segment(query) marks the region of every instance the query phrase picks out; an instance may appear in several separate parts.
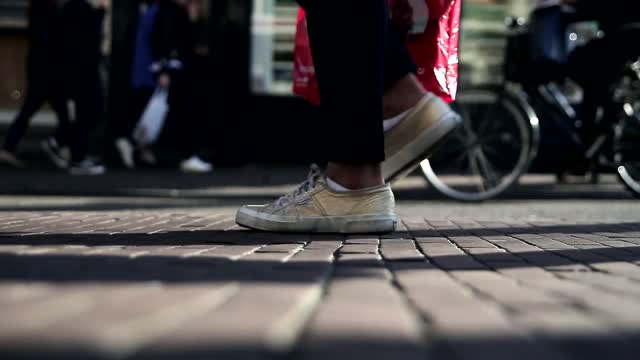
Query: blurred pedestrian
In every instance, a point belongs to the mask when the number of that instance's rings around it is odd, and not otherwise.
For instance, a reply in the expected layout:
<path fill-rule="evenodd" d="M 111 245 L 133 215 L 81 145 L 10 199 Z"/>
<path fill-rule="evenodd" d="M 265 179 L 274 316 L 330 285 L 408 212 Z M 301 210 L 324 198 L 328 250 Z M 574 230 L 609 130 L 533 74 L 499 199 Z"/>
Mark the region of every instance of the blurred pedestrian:
<path fill-rule="evenodd" d="M 42 143 L 42 147 L 56 166 L 63 168 L 67 166 L 70 157 L 68 148 L 70 128 L 69 115 L 67 100 L 59 88 L 64 80 L 60 75 L 60 58 L 58 53 L 59 7 L 59 0 L 30 0 L 28 13 L 29 27 L 28 31 L 29 51 L 27 62 L 27 91 L 25 100 L 20 111 L 10 127 L 3 146 L 0 150 L 0 162 L 15 167 L 21 167 L 25 164 L 16 157 L 16 150 L 25 133 L 34 114 L 48 101 L 58 118 L 58 129 L 55 136 L 49 138 Z"/>
<path fill-rule="evenodd" d="M 304 137 L 311 133 L 322 132 L 325 140 L 323 149 L 329 161 L 326 173 L 313 166 L 306 181 L 295 190 L 271 204 L 263 206 L 246 206 L 237 211 L 236 222 L 242 226 L 259 230 L 286 232 L 375 233 L 392 231 L 396 228 L 395 200 L 388 181 L 409 170 L 460 124 L 461 120 L 441 99 L 425 91 L 415 76 L 416 68 L 404 44 L 402 37 L 389 21 L 387 0 L 342 0 L 338 2 L 322 0 L 297 0 L 307 12 L 307 24 L 312 54 L 319 85 L 321 110 L 324 116 L 324 124 L 302 124 L 297 136 Z M 456 0 L 426 2 L 437 3 L 444 9 L 449 8 Z M 428 9 L 433 18 L 437 9 Z M 392 172 L 387 169 L 399 169 Z"/>
<path fill-rule="evenodd" d="M 110 0 L 99 0 L 97 8 L 86 0 L 67 0 L 63 6 L 61 11 L 59 56 L 62 60 L 61 70 L 66 78 L 61 86 L 68 97 L 75 104 L 75 119 L 71 131 L 71 161 L 69 172 L 73 175 L 97 175 L 105 172 L 104 166 L 97 164 L 88 157 L 89 137 L 91 132 L 100 121 L 103 109 L 102 84 L 100 75 L 101 50 L 103 35 L 103 21 L 105 10 L 110 4 Z"/>
<path fill-rule="evenodd" d="M 166 124 L 165 133 L 171 137 L 180 158 L 179 167 L 181 171 L 189 173 L 205 173 L 212 171 L 212 165 L 202 160 L 198 155 L 201 145 L 201 130 L 198 119 L 199 114 L 193 113 L 193 79 L 194 75 L 193 62 L 196 39 L 195 32 L 195 25 L 190 15 L 191 0 L 160 0 L 158 11 L 156 15 L 152 37 L 152 47 L 154 60 L 152 68 L 158 75 L 158 86 L 169 89 L 169 112 Z"/>
<path fill-rule="evenodd" d="M 134 155 L 137 147 L 142 161 L 150 165 L 155 164 L 156 160 L 155 156 L 149 147 L 137 143 L 133 137 L 133 130 L 139 122 L 157 86 L 156 74 L 152 71 L 153 55 L 151 40 L 159 4 L 157 0 L 141 1 L 140 8 L 140 15 L 136 32 L 132 63 L 128 115 L 114 123 L 114 131 L 117 137 L 114 144 L 122 162 L 127 168 L 135 168 L 136 164 Z"/>

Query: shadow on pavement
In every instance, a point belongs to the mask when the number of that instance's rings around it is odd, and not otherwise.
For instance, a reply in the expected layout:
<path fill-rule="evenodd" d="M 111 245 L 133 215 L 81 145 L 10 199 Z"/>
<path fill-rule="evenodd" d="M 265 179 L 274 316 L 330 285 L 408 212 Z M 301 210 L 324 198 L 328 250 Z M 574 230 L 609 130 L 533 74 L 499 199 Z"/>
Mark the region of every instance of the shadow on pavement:
<path fill-rule="evenodd" d="M 132 172 L 120 171 L 110 172 L 105 175 L 88 179 L 84 177 L 73 177 L 60 172 L 30 170 L 26 171 L 3 171 L 0 195 L 34 195 L 85 196 L 114 196 L 207 199 L 237 203 L 255 199 L 265 202 L 277 197 L 304 180 L 306 171 L 303 167 L 294 168 L 270 167 L 269 166 L 216 169 L 213 173 L 204 175 L 187 175 L 174 171 L 144 171 Z M 622 185 L 611 181 L 598 185 L 581 183 L 573 184 L 557 184 L 542 181 L 538 183 L 521 185 L 491 201 L 539 199 L 560 199 L 620 200 L 633 198 Z M 414 175 L 412 181 L 396 187 L 394 191 L 399 200 L 446 200 L 446 198 L 427 185 L 420 175 Z"/>
<path fill-rule="evenodd" d="M 313 339 L 313 344 L 306 344 L 304 337 L 300 346 L 291 353 L 281 354 L 258 344 L 239 340 L 233 343 L 222 344 L 214 339 L 208 343 L 203 340 L 191 342 L 188 346 L 176 346 L 156 344 L 125 357 L 102 352 L 95 348 L 69 345 L 46 351 L 35 350 L 27 344 L 17 344 L 13 351 L 9 349 L 0 350 L 0 356 L 4 359 L 92 359 L 122 359 L 149 360 L 178 359 L 201 360 L 228 359 L 233 360 L 256 359 L 322 359 L 351 360 L 426 359 L 449 360 L 465 359 L 486 360 L 509 360 L 513 359 L 530 360 L 547 359 L 570 360 L 600 360 L 604 359 L 627 360 L 636 360 L 640 341 L 640 331 L 619 330 L 608 334 L 593 335 L 579 334 L 556 334 L 536 337 L 528 340 L 513 334 L 485 334 L 474 336 L 455 336 L 450 338 L 430 336 L 426 347 L 421 347 L 402 341 L 353 335 L 343 336 L 324 334 Z"/>
<path fill-rule="evenodd" d="M 78 282 L 84 281 L 127 282 L 159 281 L 184 283 L 195 282 L 261 281 L 268 282 L 309 282 L 322 275 L 329 261 L 296 261 L 295 256 L 288 262 L 280 261 L 290 250 L 263 248 L 254 252 L 253 257 L 231 260 L 229 255 L 216 252 L 216 247 L 249 249 L 267 245 L 290 244 L 303 246 L 307 242 L 336 241 L 340 236 L 258 233 L 246 230 L 225 231 L 174 231 L 152 234 L 74 234 L 54 233 L 22 236 L 18 233 L 0 233 L 0 246 L 30 246 L 43 252 L 31 254 L 0 253 L 0 280 L 21 281 Z M 618 241 L 617 247 L 592 247 L 576 248 L 557 242 L 542 250 L 510 252 L 498 250 L 484 254 L 463 253 L 431 256 L 426 252 L 430 268 L 450 270 L 478 270 L 530 267 L 569 267 L 581 265 L 588 267 L 596 264 L 620 261 L 632 263 L 640 261 L 640 233 L 622 229 L 636 228 L 640 223 L 624 224 L 541 226 L 533 228 L 501 228 L 430 230 L 394 233 L 383 237 L 385 243 L 402 242 L 418 239 L 417 243 L 422 247 L 421 239 L 430 242 L 449 242 L 445 237 L 496 236 L 496 245 L 510 237 L 521 239 L 526 244 L 528 235 L 558 237 L 599 231 Z M 348 266 L 351 276 L 367 276 L 369 270 L 380 266 L 379 261 L 351 259 L 341 260 L 338 252 L 338 266 Z M 394 258 L 387 261 L 403 264 L 403 270 L 425 269 L 425 260 L 411 256 L 406 258 Z M 189 246 L 203 251 L 196 256 L 162 255 L 163 251 Z M 64 254 L 65 248 L 59 246 L 67 246 L 71 254 Z M 589 240 L 582 239 L 580 245 L 589 244 Z"/>

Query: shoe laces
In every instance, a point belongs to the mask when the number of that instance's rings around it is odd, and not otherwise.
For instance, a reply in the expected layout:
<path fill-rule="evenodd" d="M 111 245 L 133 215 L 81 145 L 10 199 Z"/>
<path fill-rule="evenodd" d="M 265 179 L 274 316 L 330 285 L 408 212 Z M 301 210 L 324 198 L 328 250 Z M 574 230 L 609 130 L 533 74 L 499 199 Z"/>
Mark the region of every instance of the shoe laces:
<path fill-rule="evenodd" d="M 315 189 L 319 179 L 320 179 L 325 175 L 317 164 L 311 165 L 309 173 L 306 180 L 298 186 L 295 190 L 288 194 L 282 197 L 275 202 L 275 205 L 279 207 L 285 206 L 299 196 L 312 190 Z"/>

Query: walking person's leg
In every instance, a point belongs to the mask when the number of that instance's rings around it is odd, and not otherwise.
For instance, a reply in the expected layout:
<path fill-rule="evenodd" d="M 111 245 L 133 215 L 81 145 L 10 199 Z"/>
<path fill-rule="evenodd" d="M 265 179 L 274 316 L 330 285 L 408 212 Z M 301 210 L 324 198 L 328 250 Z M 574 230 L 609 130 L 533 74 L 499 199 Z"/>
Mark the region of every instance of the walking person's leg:
<path fill-rule="evenodd" d="M 18 145 L 24 136 L 32 118 L 45 102 L 45 96 L 37 91 L 36 92 L 28 94 L 22 107 L 10 127 L 4 142 L 3 149 L 14 154 Z"/>
<path fill-rule="evenodd" d="M 153 95 L 154 91 L 154 87 L 141 87 L 130 89 L 127 113 L 120 119 L 116 119 L 111 125 L 112 137 L 114 140 L 114 145 L 123 164 L 127 168 L 132 169 L 136 167 L 136 163 L 134 155 L 137 148 L 142 158 L 148 158 L 147 154 L 150 154 L 150 150 L 146 146 L 142 146 L 136 142 L 133 136 L 133 132 L 145 111 L 147 106 Z"/>
<path fill-rule="evenodd" d="M 64 96 L 54 96 L 50 101 L 51 106 L 55 113 L 58 119 L 58 126 L 54 137 L 60 147 L 64 147 L 69 146 L 70 141 L 71 127 L 71 123 L 67 100 Z"/>
<path fill-rule="evenodd" d="M 193 82 L 188 68 L 183 70 L 175 72 L 172 77 L 170 90 L 169 94 L 170 110 L 168 121 L 175 132 L 173 140 L 177 152 L 179 157 L 179 170 L 185 173 L 200 174 L 211 172 L 214 167 L 209 163 L 204 161 L 199 157 L 198 153 L 201 149 L 201 128 L 197 111 L 194 111 L 193 88 L 192 90 Z"/>
<path fill-rule="evenodd" d="M 17 158 L 16 153 L 17 147 L 19 143 L 23 138 L 26 132 L 30 122 L 35 113 L 39 110 L 44 103 L 46 99 L 45 91 L 44 87 L 33 81 L 29 81 L 27 96 L 18 114 L 10 126 L 2 148 L 0 151 L 0 162 L 16 167 L 21 167 L 25 165 Z"/>
<path fill-rule="evenodd" d="M 398 24 L 389 21 L 386 44 L 384 108 L 385 152 L 386 158 L 382 165 L 383 176 L 386 182 L 391 182 L 408 174 L 419 166 L 420 162 L 431 155 L 433 151 L 461 123 L 461 118 L 439 97 L 432 93 L 426 91 L 416 75 L 417 71 L 410 54 L 405 45 L 405 39 L 400 33 Z"/>
<path fill-rule="evenodd" d="M 388 232 L 395 228 L 396 221 L 394 197 L 389 186 L 384 184 L 380 165 L 384 158 L 383 106 L 385 43 L 388 18 L 385 0 L 343 0 L 337 12 L 334 2 L 313 0 L 303 4 L 308 15 L 308 26 L 315 66 L 319 81 L 324 125 L 308 124 L 307 131 L 321 131 L 325 139 L 326 152 L 329 162 L 326 175 L 314 166 L 307 181 L 292 193 L 267 206 L 248 206 L 239 210 L 236 221 L 241 225 L 260 230 L 318 232 Z"/>
<path fill-rule="evenodd" d="M 401 38 L 389 27 L 386 0 L 352 0 L 341 2 L 339 11 L 325 1 L 306 0 L 303 5 L 306 11 L 310 41 L 320 89 L 321 105 L 325 123 L 317 131 L 323 131 L 329 161 L 326 176 L 314 167 L 308 180 L 292 193 L 267 206 L 244 207 L 238 211 L 237 221 L 240 225 L 255 229 L 275 231 L 336 232 L 379 232 L 390 231 L 395 227 L 394 198 L 388 185 L 383 185 L 384 180 L 390 180 L 411 168 L 460 123 L 460 119 L 442 100 L 424 90 L 413 73 L 415 68 Z M 383 124 L 383 116 L 393 118 Z"/>
<path fill-rule="evenodd" d="M 49 102 L 57 117 L 58 121 L 58 126 L 55 135 L 47 138 L 41 143 L 41 147 L 55 166 L 62 169 L 67 168 L 71 159 L 70 148 L 71 137 L 73 129 L 71 124 L 67 96 L 55 93 L 53 89 L 49 91 Z"/>
<path fill-rule="evenodd" d="M 70 168 L 70 173 L 74 175 L 97 175 L 105 172 L 105 168 L 92 162 L 87 158 L 89 147 L 89 137 L 92 131 L 99 122 L 102 110 L 102 102 L 100 78 L 96 67 L 95 71 L 83 71 L 79 73 L 84 75 L 82 81 L 78 81 L 74 84 L 72 92 L 71 99 L 75 103 L 76 113 L 76 117 L 73 127 L 71 144 L 72 160 L 72 164 Z"/>

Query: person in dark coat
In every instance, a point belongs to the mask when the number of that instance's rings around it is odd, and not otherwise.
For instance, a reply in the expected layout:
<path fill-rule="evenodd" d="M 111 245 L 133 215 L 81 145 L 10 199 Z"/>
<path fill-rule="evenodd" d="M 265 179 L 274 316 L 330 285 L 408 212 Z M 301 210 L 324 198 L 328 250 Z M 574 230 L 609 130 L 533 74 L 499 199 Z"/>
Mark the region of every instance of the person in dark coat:
<path fill-rule="evenodd" d="M 152 38 L 153 63 L 152 68 L 158 75 L 158 86 L 169 88 L 169 113 L 167 118 L 165 135 L 170 134 L 181 159 L 179 167 L 181 171 L 191 173 L 205 173 L 212 171 L 212 165 L 200 159 L 197 154 L 200 144 L 200 131 L 196 115 L 191 110 L 193 106 L 193 62 L 196 37 L 195 32 L 195 23 L 191 21 L 189 12 L 190 0 L 160 0 L 158 12 L 156 16 Z"/>
<path fill-rule="evenodd" d="M 43 142 L 43 148 L 57 167 L 66 167 L 68 160 L 68 149 L 64 149 L 69 143 L 70 124 L 67 100 L 59 88 L 63 81 L 60 69 L 61 65 L 57 51 L 59 46 L 57 33 L 59 29 L 59 2 L 55 0 L 31 0 L 28 11 L 29 27 L 28 31 L 29 49 L 27 64 L 27 94 L 21 109 L 9 129 L 0 153 L 0 162 L 16 167 L 22 167 L 23 163 L 16 157 L 16 150 L 27 130 L 30 121 L 34 114 L 47 102 L 51 105 L 57 116 L 59 123 L 57 133 Z"/>

